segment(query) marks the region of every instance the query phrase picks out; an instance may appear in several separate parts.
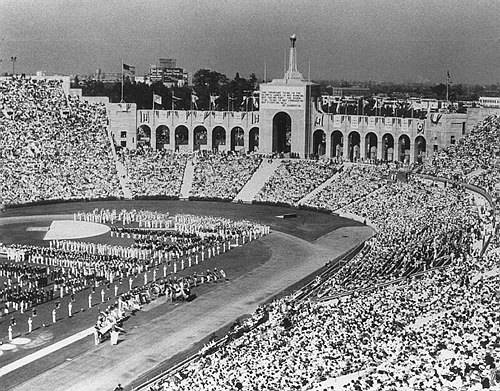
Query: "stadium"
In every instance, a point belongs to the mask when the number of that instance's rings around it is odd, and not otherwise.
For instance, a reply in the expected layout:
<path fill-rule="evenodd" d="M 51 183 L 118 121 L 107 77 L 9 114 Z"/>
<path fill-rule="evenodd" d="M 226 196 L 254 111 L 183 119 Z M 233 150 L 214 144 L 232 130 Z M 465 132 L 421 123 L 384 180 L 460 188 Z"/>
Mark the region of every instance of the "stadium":
<path fill-rule="evenodd" d="M 497 223 L 500 171 L 500 116 L 477 108 L 465 114 L 442 113 L 418 119 L 375 115 L 331 115 L 318 106 L 319 87 L 298 72 L 294 36 L 290 37 L 288 68 L 282 78 L 260 84 L 260 110 L 248 112 L 160 110 L 137 110 L 133 103 L 103 103 L 65 88 L 65 79 L 13 75 L 0 79 L 0 388 L 7 390 L 130 390 L 153 391 L 215 390 L 457 390 L 500 389 L 500 249 Z M 436 148 L 425 148 L 430 139 Z"/>

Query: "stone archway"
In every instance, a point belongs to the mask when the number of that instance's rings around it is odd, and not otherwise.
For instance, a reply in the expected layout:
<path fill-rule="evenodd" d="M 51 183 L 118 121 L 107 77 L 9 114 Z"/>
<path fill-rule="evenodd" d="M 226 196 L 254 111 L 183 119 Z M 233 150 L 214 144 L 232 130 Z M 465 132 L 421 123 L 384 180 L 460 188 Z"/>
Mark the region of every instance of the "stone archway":
<path fill-rule="evenodd" d="M 199 125 L 194 128 L 193 137 L 193 150 L 195 151 L 200 150 L 202 145 L 207 145 L 207 129 L 203 126 Z"/>
<path fill-rule="evenodd" d="M 364 157 L 370 160 L 376 160 L 377 158 L 377 148 L 378 138 L 376 134 L 372 132 L 370 132 L 366 134 L 365 139 L 365 146 Z"/>
<path fill-rule="evenodd" d="M 249 144 L 248 151 L 251 152 L 257 152 L 259 148 L 259 129 L 258 127 L 254 127 L 250 129 L 249 136 Z"/>
<path fill-rule="evenodd" d="M 231 146 L 230 146 L 232 151 L 244 149 L 244 131 L 241 127 L 237 126 L 231 130 Z"/>
<path fill-rule="evenodd" d="M 398 154 L 397 158 L 399 162 L 409 163 L 410 159 L 410 140 L 408 136 L 406 135 L 401 135 L 398 140 Z"/>
<path fill-rule="evenodd" d="M 414 161 L 419 163 L 423 163 L 422 162 L 425 157 L 426 153 L 426 139 L 422 136 L 417 136 L 415 140 L 415 152 Z"/>
<path fill-rule="evenodd" d="M 326 135 L 323 129 L 317 129 L 313 134 L 313 155 L 321 156 L 325 155 L 326 151 Z"/>
<path fill-rule="evenodd" d="M 392 161 L 395 159 L 394 152 L 394 140 L 393 136 L 389 133 L 385 133 L 382 139 L 382 160 L 385 161 Z"/>
<path fill-rule="evenodd" d="M 137 147 L 150 147 L 151 145 L 151 128 L 147 125 L 143 124 L 138 127 L 136 135 Z"/>
<path fill-rule="evenodd" d="M 331 135 L 331 157 L 335 157 L 339 158 L 342 157 L 343 153 L 343 135 L 341 131 L 337 130 L 335 130 Z"/>
<path fill-rule="evenodd" d="M 212 131 L 212 149 L 218 151 L 220 146 L 225 146 L 226 144 L 226 131 L 223 127 L 219 126 L 216 126 Z"/>
<path fill-rule="evenodd" d="M 161 125 L 157 127 L 156 132 L 156 149 L 158 150 L 162 150 L 166 148 L 164 147 L 170 144 L 170 132 L 169 128 L 165 125 Z"/>
<path fill-rule="evenodd" d="M 350 161 L 355 161 L 359 160 L 360 156 L 360 135 L 357 131 L 353 131 L 349 134 L 348 139 L 348 157 Z"/>
<path fill-rule="evenodd" d="M 273 144 L 272 151 L 278 153 L 287 153 L 291 152 L 291 116 L 284 112 L 279 112 L 274 116 L 273 121 Z"/>
<path fill-rule="evenodd" d="M 183 125 L 179 125 L 175 130 L 175 146 L 177 150 L 179 146 L 183 146 L 188 145 L 189 141 L 189 131 L 187 127 Z"/>

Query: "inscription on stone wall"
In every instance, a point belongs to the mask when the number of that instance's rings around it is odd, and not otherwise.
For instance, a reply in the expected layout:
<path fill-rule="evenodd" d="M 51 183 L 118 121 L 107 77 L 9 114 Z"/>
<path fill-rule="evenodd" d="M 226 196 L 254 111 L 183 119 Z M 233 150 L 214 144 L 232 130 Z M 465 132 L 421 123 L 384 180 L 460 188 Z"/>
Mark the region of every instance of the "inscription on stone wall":
<path fill-rule="evenodd" d="M 261 107 L 265 109 L 304 109 L 305 96 L 303 88 L 297 89 L 288 88 L 281 90 L 276 89 L 270 90 L 261 90 L 260 95 L 260 99 Z"/>

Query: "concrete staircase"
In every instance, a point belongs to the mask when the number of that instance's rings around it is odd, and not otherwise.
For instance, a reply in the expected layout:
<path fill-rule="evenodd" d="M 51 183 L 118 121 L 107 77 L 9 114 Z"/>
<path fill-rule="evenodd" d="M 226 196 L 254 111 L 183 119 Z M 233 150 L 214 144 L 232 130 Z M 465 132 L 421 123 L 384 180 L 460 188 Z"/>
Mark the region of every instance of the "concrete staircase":
<path fill-rule="evenodd" d="M 194 173 L 194 169 L 195 163 L 193 160 L 193 158 L 189 158 L 186 163 L 180 194 L 179 198 L 182 200 L 188 200 L 191 193 Z"/>
<path fill-rule="evenodd" d="M 272 175 L 281 163 L 281 160 L 277 159 L 273 159 L 273 160 L 270 164 L 267 159 L 263 159 L 259 167 L 258 168 L 236 196 L 233 202 L 237 202 L 250 203 L 255 199 L 255 197 Z"/>
<path fill-rule="evenodd" d="M 345 166 L 344 165 L 338 168 L 340 169 L 328 179 L 319 186 L 306 195 L 300 200 L 298 202 L 299 205 L 305 204 L 310 199 L 318 193 L 320 192 L 332 182 L 337 179 L 341 171 L 345 170 Z"/>
<path fill-rule="evenodd" d="M 122 191 L 124 199 L 132 199 L 132 193 L 129 186 L 129 180 L 127 170 L 123 163 L 120 160 L 117 154 L 115 146 L 109 125 L 106 129 L 106 131 L 112 154 L 115 164 L 115 166 L 120 184 Z"/>
<path fill-rule="evenodd" d="M 117 159 L 115 163 L 117 171 L 117 172 L 122 190 L 125 199 L 132 199 L 133 196 L 129 186 L 129 180 L 127 171 L 123 163 L 118 160 Z"/>

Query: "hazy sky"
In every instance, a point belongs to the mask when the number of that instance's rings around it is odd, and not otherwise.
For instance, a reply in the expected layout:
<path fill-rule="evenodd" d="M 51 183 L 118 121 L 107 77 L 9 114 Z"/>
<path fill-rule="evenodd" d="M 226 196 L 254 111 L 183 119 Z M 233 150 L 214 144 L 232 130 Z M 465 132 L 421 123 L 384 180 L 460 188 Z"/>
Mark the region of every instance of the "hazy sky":
<path fill-rule="evenodd" d="M 299 69 L 307 76 L 308 61 L 311 61 L 311 79 L 346 79 L 400 81 L 443 81 L 448 68 L 454 82 L 500 82 L 500 0 L 300 0 L 295 1 L 247 0 L 139 0 L 0 0 L 0 72 L 11 70 L 10 56 L 17 56 L 16 72 L 31 73 L 40 69 L 52 73 L 92 73 L 97 67 L 110 72 L 120 70 L 121 58 L 128 64 L 136 65 L 138 74 L 145 74 L 150 63 L 156 63 L 158 57 L 177 58 L 178 65 L 192 72 L 204 67 L 217 70 L 233 77 L 236 71 L 245 76 L 253 71 L 261 78 L 266 61 L 269 77 L 282 77 L 283 55 L 289 44 L 288 36 L 296 32 Z"/>

